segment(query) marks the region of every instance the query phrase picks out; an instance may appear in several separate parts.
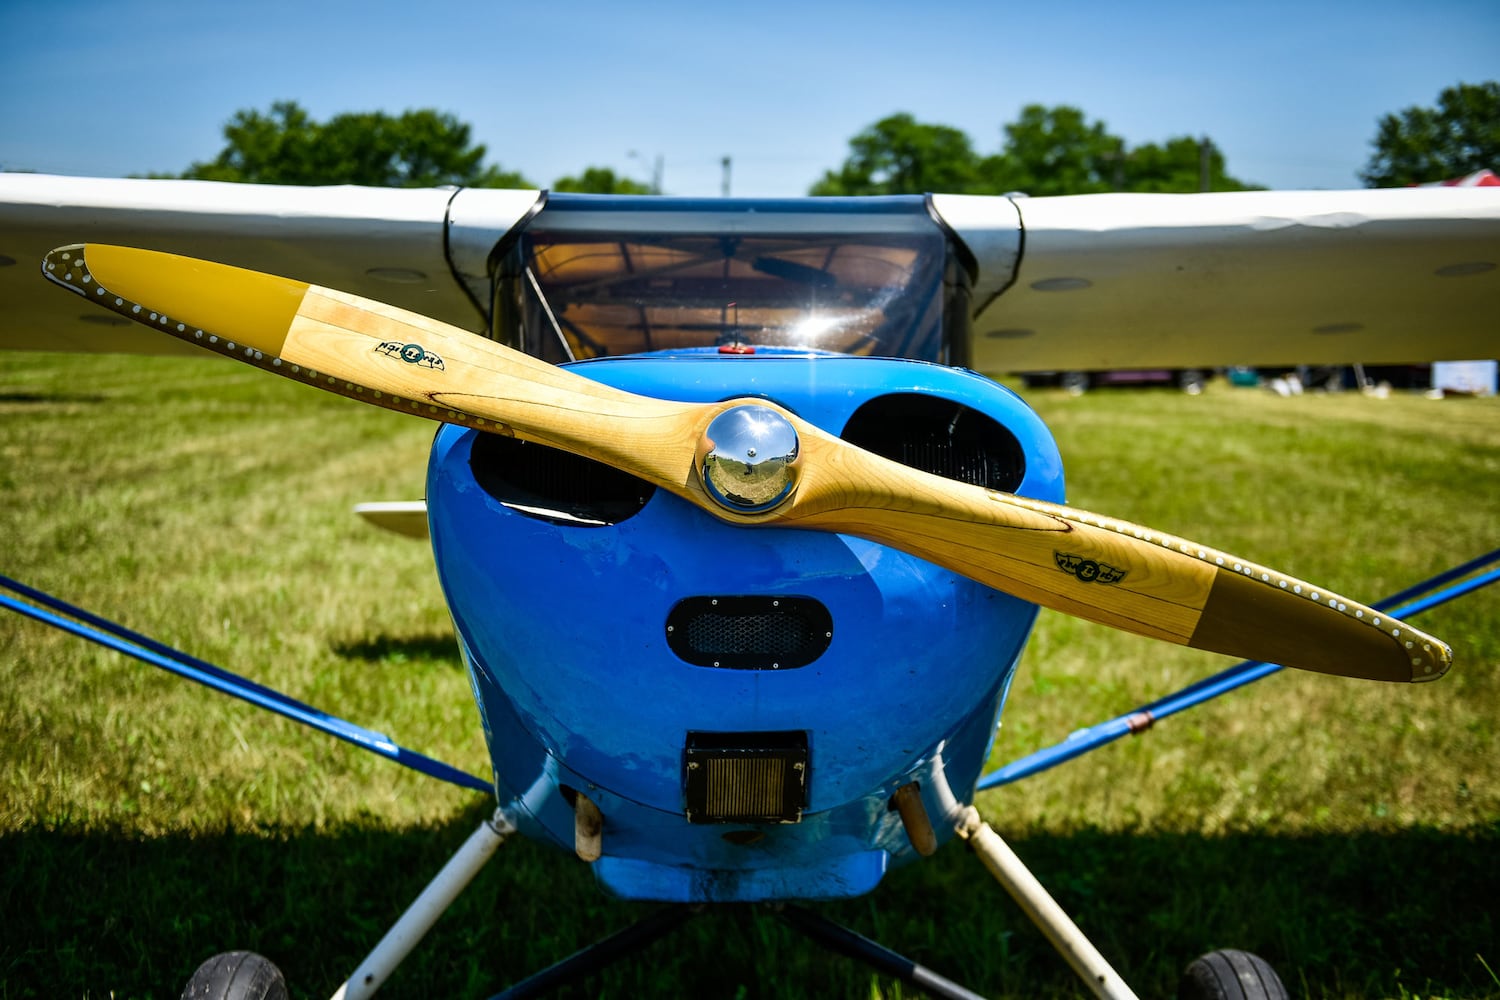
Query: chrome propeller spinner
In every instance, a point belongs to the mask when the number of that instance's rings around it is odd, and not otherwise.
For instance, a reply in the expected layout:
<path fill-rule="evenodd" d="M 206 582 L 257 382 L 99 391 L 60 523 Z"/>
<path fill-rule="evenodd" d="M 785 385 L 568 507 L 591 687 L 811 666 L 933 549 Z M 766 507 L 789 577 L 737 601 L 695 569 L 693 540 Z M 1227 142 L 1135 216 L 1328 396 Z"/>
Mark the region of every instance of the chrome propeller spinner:
<path fill-rule="evenodd" d="M 737 513 L 757 513 L 772 509 L 790 497 L 796 488 L 800 472 L 798 461 L 800 446 L 796 429 L 781 413 L 763 405 L 748 403 L 730 408 L 717 415 L 708 425 L 697 447 L 697 467 L 707 492 L 720 506 Z"/>

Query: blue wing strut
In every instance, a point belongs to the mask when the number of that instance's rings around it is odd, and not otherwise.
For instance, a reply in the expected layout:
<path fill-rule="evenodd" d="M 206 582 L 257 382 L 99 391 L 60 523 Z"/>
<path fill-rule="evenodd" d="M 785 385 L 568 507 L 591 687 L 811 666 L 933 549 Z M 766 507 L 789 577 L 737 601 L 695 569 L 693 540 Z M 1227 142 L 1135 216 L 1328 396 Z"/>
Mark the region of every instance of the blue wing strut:
<path fill-rule="evenodd" d="M 0 586 L 44 606 L 48 611 L 0 593 L 0 606 L 276 713 L 380 755 L 402 765 L 460 787 L 491 793 L 492 785 L 482 779 L 393 743 L 388 737 L 343 720 L 90 613 L 0 574 Z M 1245 661 L 1129 713 L 1072 733 L 1065 741 L 1012 762 L 980 778 L 976 792 L 998 787 L 1047 770 L 1121 738 L 1148 729 L 1157 721 L 1283 670 L 1279 664 Z M 1500 568 L 1479 572 L 1500 560 L 1500 548 L 1390 596 L 1373 606 L 1405 618 L 1500 581 Z"/>
<path fill-rule="evenodd" d="M 1244 661 L 1217 674 L 1194 683 L 1169 696 L 1150 703 L 1130 713 L 1074 732 L 1063 742 L 1025 756 L 983 776 L 976 786 L 976 792 L 1008 784 L 1051 768 L 1125 736 L 1145 731 L 1160 719 L 1195 706 L 1284 669 L 1281 665 L 1255 661 Z M 1478 572 L 1500 560 L 1500 548 L 1408 588 L 1372 606 L 1401 618 L 1409 617 L 1500 580 L 1500 569 Z M 1438 591 L 1455 580 L 1461 581 Z"/>
<path fill-rule="evenodd" d="M 0 593 L 0 606 L 7 609 L 268 710 L 348 742 L 424 774 L 461 787 L 492 793 L 491 783 L 394 743 L 385 735 L 360 727 L 112 622 L 0 574 L 0 586 L 36 603 L 32 604 Z"/>

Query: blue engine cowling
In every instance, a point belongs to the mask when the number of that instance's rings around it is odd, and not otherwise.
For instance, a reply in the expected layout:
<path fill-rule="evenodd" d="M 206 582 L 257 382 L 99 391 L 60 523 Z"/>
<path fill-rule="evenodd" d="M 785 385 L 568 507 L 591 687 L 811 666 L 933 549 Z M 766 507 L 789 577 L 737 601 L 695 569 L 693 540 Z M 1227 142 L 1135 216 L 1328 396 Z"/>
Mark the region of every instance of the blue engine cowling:
<path fill-rule="evenodd" d="M 874 887 L 890 863 L 915 854 L 891 801 L 897 788 L 916 781 L 939 838 L 947 836 L 955 800 L 967 801 L 985 761 L 1006 690 L 1037 608 L 904 553 L 851 536 L 782 528 L 729 526 L 673 495 L 557 452 L 445 425 L 436 437 L 429 473 L 428 509 L 437 568 L 463 646 L 493 763 L 499 801 L 512 807 L 525 833 L 572 848 L 577 797 L 586 796 L 603 813 L 602 856 L 592 866 L 602 885 L 622 897 L 679 901 L 748 901 L 855 896 Z M 901 461 L 1045 500 L 1063 500 L 1062 462 L 1041 420 L 1013 393 L 974 373 L 919 362 L 826 356 L 739 356 L 686 352 L 597 360 L 570 366 L 574 372 L 631 392 L 694 403 L 752 396 L 772 400 L 826 430 Z M 780 816 L 735 819 L 734 799 L 690 789 L 698 765 L 738 742 L 749 744 L 746 760 L 788 746 L 802 797 Z"/>

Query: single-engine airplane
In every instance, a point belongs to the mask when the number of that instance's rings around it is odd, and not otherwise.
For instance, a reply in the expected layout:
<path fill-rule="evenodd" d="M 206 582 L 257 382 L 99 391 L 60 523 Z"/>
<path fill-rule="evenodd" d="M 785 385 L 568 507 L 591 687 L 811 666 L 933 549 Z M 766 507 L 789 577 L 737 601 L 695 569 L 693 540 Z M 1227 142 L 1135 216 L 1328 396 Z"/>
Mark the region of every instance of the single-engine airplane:
<path fill-rule="evenodd" d="M 508 833 L 515 831 L 578 854 L 605 890 L 624 899 L 706 904 L 833 899 L 871 892 L 890 868 L 965 838 L 1099 996 L 1133 994 L 971 806 L 1010 683 L 1040 606 L 1173 643 L 1347 677 L 1404 682 L 1437 680 L 1452 661 L 1446 644 L 1380 609 L 1201 543 L 1065 505 L 1062 460 L 1046 426 L 1021 398 L 977 372 L 1403 362 L 1492 356 L 1500 298 L 1500 192 L 1459 189 L 1022 198 L 941 195 L 856 199 L 698 199 L 569 195 L 530 191 L 259 187 L 0 174 L 0 347 L 214 353 L 342 396 L 437 421 L 423 503 L 369 508 L 370 518 L 429 540 L 489 747 L 497 809 L 336 995 L 369 996 Z M 1190 969 L 1192 996 L 1284 996 L 1270 967 L 1244 952 L 1207 955 Z M 184 995 L 248 999 L 285 995 L 268 960 L 233 952 L 206 962 Z M 160 650 L 168 666 L 293 715 L 307 707 Z M 789 912 L 812 934 L 879 963 L 885 953 Z M 973 995 L 935 973 L 907 965 L 910 981 L 938 996 Z M 900 719 L 901 743 L 865 738 L 875 718 Z M 650 922 L 641 938 L 664 934 L 676 916 Z"/>

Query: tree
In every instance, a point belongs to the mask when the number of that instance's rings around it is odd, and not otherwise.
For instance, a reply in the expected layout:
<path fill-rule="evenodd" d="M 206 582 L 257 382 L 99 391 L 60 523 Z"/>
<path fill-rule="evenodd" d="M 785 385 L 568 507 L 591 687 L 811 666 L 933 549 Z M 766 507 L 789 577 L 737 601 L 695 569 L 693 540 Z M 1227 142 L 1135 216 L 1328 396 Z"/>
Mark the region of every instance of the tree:
<path fill-rule="evenodd" d="M 429 109 L 410 110 L 397 117 L 381 112 L 341 113 L 325 123 L 315 122 L 297 102 L 284 101 L 273 104 L 268 114 L 255 110 L 239 110 L 224 128 L 225 147 L 212 162 L 195 163 L 181 176 L 193 179 L 296 185 L 353 184 L 381 187 L 426 187 L 446 185 L 524 188 L 533 186 L 520 174 L 484 164 L 485 146 L 471 144 L 470 127 L 448 114 Z"/>
<path fill-rule="evenodd" d="M 851 153 L 839 170 L 826 172 L 809 192 L 814 195 L 862 195 L 917 194 L 929 192 L 966 193 L 974 190 L 979 181 L 979 159 L 966 134 L 952 127 L 919 123 L 908 113 L 899 113 L 883 119 L 856 135 L 850 142 Z"/>
<path fill-rule="evenodd" d="M 1445 180 L 1500 166 L 1500 83 L 1489 81 L 1479 84 L 1459 84 L 1441 91 L 1436 108 L 1413 106 L 1380 119 L 1371 158 L 1359 176 L 1370 187 L 1400 186 Z"/>
<path fill-rule="evenodd" d="M 587 167 L 580 176 L 568 176 L 558 179 L 552 186 L 553 191 L 600 194 L 650 194 L 654 193 L 650 186 L 616 174 L 611 168 Z"/>
<path fill-rule="evenodd" d="M 1259 188 L 1240 181 L 1226 173 L 1224 156 L 1210 140 L 1181 136 L 1160 145 L 1149 143 L 1130 149 L 1123 159 L 1120 190 L 1154 193 L 1255 190 Z"/>
<path fill-rule="evenodd" d="M 1123 188 L 1124 139 L 1109 133 L 1102 122 L 1088 122 L 1080 109 L 1069 106 L 1046 107 L 1035 104 L 1024 107 L 1018 120 L 1003 127 L 1007 142 L 999 155 L 985 159 L 983 172 L 993 191 L 1019 190 L 1035 196 L 1103 192 Z"/>

